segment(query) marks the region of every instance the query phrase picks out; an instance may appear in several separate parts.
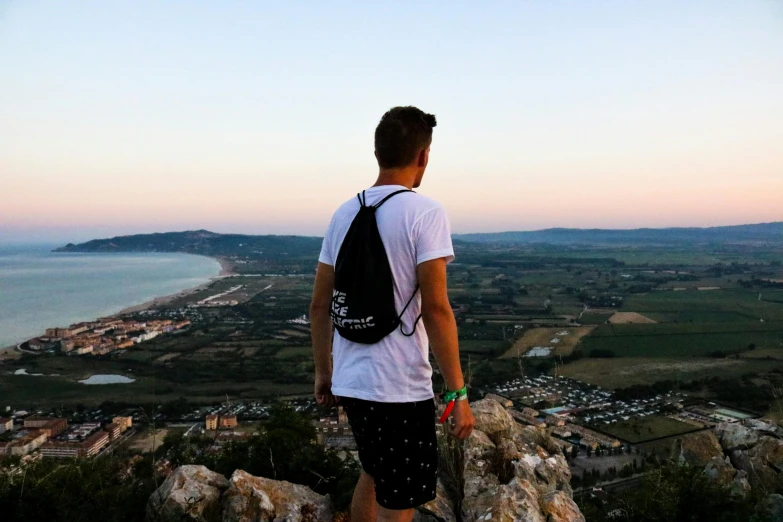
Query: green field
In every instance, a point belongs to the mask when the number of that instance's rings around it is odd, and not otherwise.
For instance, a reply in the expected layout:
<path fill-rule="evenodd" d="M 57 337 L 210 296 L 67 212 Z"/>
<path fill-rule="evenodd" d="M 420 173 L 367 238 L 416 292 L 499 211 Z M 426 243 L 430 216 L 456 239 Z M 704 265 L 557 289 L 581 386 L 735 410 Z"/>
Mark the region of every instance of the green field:
<path fill-rule="evenodd" d="M 289 359 L 300 359 L 305 358 L 309 360 L 313 357 L 313 350 L 310 346 L 298 347 L 293 347 L 289 346 L 283 348 L 276 353 L 276 358 Z"/>
<path fill-rule="evenodd" d="M 469 353 L 489 356 L 495 353 L 501 353 L 510 347 L 512 343 L 509 341 L 495 340 L 459 340 L 459 348 L 461 353 Z"/>
<path fill-rule="evenodd" d="M 685 320 L 688 314 L 701 314 L 701 320 L 716 319 L 722 321 L 728 319 L 727 313 L 736 320 L 754 322 L 763 321 L 783 321 L 783 290 L 765 290 L 761 292 L 763 300 L 759 300 L 759 292 L 737 288 L 703 291 L 696 290 L 674 291 L 665 290 L 651 292 L 641 295 L 632 295 L 627 298 L 623 306 L 623 311 L 635 311 L 644 315 L 653 314 L 662 314 L 676 319 L 679 314 L 685 314 Z M 781 303 L 768 301 L 780 299 Z"/>
<path fill-rule="evenodd" d="M 288 394 L 308 393 L 311 389 L 311 361 L 303 362 L 275 361 L 274 355 L 244 358 L 239 354 L 221 355 L 195 360 L 188 359 L 189 353 L 165 365 L 139 360 L 139 355 L 151 353 L 158 357 L 162 353 L 138 350 L 126 353 L 137 357 L 103 358 L 55 356 L 28 356 L 23 360 L 5 362 L 0 379 L 0 396 L 7 405 L 29 408 L 49 404 L 73 404 L 98 405 L 106 400 L 134 403 L 162 402 L 182 397 L 196 398 L 203 402 L 217 402 L 225 399 L 226 394 L 238 398 L 265 398 Z M 120 374 L 137 380 L 132 384 L 86 385 L 77 382 L 94 374 Z M 30 373 L 41 373 L 45 376 L 11 375 L 17 368 L 24 368 Z"/>
<path fill-rule="evenodd" d="M 605 323 L 613 314 L 613 312 L 604 313 L 596 312 L 585 312 L 581 317 L 578 322 L 581 324 L 590 325 L 596 325 Z"/>
<path fill-rule="evenodd" d="M 638 358 L 583 359 L 558 367 L 558 374 L 596 385 L 611 389 L 626 387 L 635 384 L 652 384 L 659 381 L 666 380 L 683 382 L 712 377 L 740 377 L 746 374 L 766 372 L 783 367 L 781 361 L 770 361 L 747 359 L 680 358 L 666 358 L 636 357 Z"/>
<path fill-rule="evenodd" d="M 700 429 L 692 425 L 684 423 L 678 420 L 655 415 L 641 418 L 633 418 L 626 421 L 621 421 L 611 424 L 602 424 L 594 427 L 598 430 L 611 435 L 625 441 L 635 444 L 662 437 L 678 435 L 699 430 Z"/>
<path fill-rule="evenodd" d="M 683 323 L 631 324 L 600 325 L 588 336 L 582 340 L 582 349 L 587 356 L 593 349 L 610 350 L 618 357 L 703 357 L 719 351 L 725 353 L 746 351 L 751 344 L 763 349 L 780 349 L 783 355 L 783 322 L 762 323 Z"/>

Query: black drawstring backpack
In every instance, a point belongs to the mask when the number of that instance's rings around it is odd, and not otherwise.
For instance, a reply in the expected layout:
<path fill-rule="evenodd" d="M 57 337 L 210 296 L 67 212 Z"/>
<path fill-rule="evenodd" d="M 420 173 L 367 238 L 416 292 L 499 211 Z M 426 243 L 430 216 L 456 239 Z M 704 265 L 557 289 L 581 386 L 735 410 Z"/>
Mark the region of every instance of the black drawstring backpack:
<path fill-rule="evenodd" d="M 399 190 L 388 195 L 375 205 L 367 206 L 364 192 L 357 194 L 360 204 L 360 209 L 353 221 L 341 245 L 335 266 L 334 287 L 330 313 L 333 324 L 343 338 L 357 343 L 375 344 L 398 328 L 407 336 L 412 336 L 421 317 L 417 318 L 410 333 L 404 333 L 401 318 L 415 297 L 418 286 L 400 314 L 396 312 L 394 293 L 394 279 L 385 249 L 377 227 L 376 210 L 393 196 L 413 190 Z"/>

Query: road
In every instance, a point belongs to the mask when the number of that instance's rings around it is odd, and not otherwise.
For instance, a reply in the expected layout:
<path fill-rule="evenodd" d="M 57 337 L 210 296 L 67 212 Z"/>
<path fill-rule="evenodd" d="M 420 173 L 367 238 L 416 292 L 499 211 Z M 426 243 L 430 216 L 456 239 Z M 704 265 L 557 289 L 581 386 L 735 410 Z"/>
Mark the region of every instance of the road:
<path fill-rule="evenodd" d="M 593 486 L 580 488 L 574 490 L 574 495 L 581 494 L 587 494 L 592 492 L 594 488 L 599 488 L 606 492 L 611 491 L 620 491 L 633 488 L 642 484 L 650 472 L 637 475 L 631 477 L 618 479 L 610 482 L 600 483 Z"/>
<path fill-rule="evenodd" d="M 113 451 L 121 446 L 128 441 L 130 437 L 136 433 L 135 428 L 129 428 L 117 439 L 109 443 L 96 457 L 97 458 L 113 453 Z"/>

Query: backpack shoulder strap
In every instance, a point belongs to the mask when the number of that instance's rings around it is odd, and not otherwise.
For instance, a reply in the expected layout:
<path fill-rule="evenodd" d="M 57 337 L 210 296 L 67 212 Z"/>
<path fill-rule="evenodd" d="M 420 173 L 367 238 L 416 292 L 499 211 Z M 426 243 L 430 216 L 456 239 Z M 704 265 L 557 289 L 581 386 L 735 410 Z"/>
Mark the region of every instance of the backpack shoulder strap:
<path fill-rule="evenodd" d="M 406 189 L 402 190 L 396 191 L 388 195 L 375 205 L 372 208 L 377 209 L 381 206 L 387 201 L 393 197 L 399 194 L 407 192 L 411 192 L 415 193 L 415 191 Z"/>
<path fill-rule="evenodd" d="M 366 203 L 366 198 L 365 191 L 363 191 L 359 194 L 357 194 L 357 198 L 359 201 L 360 205 L 362 208 L 367 206 Z"/>

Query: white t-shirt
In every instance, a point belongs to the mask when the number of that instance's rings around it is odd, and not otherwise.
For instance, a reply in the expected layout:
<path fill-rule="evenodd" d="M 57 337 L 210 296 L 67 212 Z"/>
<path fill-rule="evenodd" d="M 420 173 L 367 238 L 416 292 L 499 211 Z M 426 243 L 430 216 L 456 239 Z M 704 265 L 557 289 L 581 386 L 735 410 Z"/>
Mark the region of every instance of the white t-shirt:
<path fill-rule="evenodd" d="M 332 390 L 334 395 L 380 402 L 414 402 L 430 399 L 434 396 L 431 379 L 432 369 L 429 363 L 429 342 L 421 320 L 412 337 L 405 337 L 398 328 L 378 343 L 371 345 L 354 343 L 341 337 L 338 332 L 334 331 Z M 401 312 L 417 287 L 416 267 L 419 263 L 445 257 L 449 263 L 454 259 L 449 220 L 443 207 L 433 200 L 416 193 L 400 193 L 387 201 L 376 211 L 376 220 L 394 278 L 394 293 L 397 312 Z M 358 199 L 354 196 L 336 211 L 326 233 L 319 259 L 321 263 L 334 266 L 344 238 L 360 207 Z M 406 188 L 398 185 L 385 185 L 366 189 L 366 205 L 375 205 L 388 194 Z M 420 292 L 402 316 L 402 327 L 409 334 L 421 310 Z"/>

